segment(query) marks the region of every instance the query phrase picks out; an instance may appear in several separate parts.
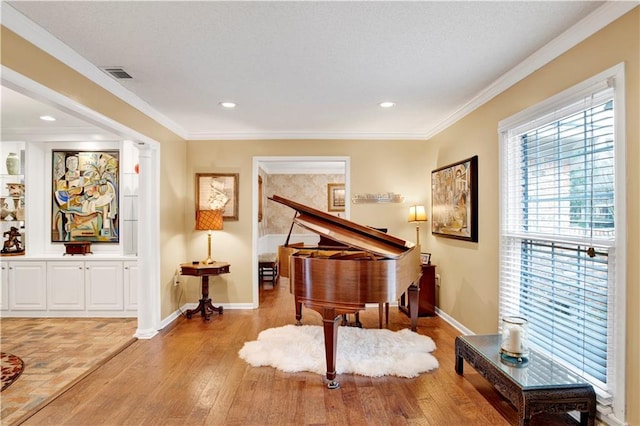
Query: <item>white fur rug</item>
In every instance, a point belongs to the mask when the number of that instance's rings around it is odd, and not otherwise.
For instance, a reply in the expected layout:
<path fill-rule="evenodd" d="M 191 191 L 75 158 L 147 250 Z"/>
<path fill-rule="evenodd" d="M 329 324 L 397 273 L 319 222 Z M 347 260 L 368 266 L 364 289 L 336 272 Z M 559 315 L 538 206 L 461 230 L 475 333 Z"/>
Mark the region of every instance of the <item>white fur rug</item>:
<path fill-rule="evenodd" d="M 364 329 L 352 327 L 339 327 L 336 361 L 336 370 L 337 374 L 350 373 L 373 377 L 388 375 L 411 378 L 438 367 L 438 360 L 429 353 L 435 350 L 435 345 L 432 339 L 406 329 L 395 332 L 385 329 Z M 301 326 L 287 325 L 282 327 L 267 329 L 259 334 L 256 341 L 246 342 L 239 352 L 240 357 L 253 366 L 270 366 L 285 372 L 293 372 L 308 371 L 324 375 L 326 370 L 323 327 L 306 325 Z"/>

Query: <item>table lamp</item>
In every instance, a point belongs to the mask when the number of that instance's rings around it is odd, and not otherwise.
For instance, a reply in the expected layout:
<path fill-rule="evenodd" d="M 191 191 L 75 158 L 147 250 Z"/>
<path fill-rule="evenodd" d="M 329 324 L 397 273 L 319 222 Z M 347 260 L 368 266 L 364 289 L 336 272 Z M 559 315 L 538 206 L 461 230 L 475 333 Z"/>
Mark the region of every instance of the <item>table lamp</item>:
<path fill-rule="evenodd" d="M 223 210 L 198 210 L 196 213 L 196 230 L 208 230 L 208 254 L 206 259 L 201 262 L 205 264 L 211 264 L 215 262 L 211 257 L 211 246 L 212 230 L 223 230 Z"/>
<path fill-rule="evenodd" d="M 419 230 L 419 222 L 425 222 L 428 220 L 426 214 L 425 207 L 421 205 L 415 205 L 410 207 L 408 222 L 412 222 L 416 223 L 416 245 L 418 246 L 420 245 Z"/>

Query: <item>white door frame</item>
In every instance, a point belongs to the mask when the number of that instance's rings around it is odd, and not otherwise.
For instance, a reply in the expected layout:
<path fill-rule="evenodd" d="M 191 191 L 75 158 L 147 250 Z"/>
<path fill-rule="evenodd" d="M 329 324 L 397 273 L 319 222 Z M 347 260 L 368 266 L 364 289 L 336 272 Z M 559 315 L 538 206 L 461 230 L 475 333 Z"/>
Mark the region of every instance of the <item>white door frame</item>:
<path fill-rule="evenodd" d="M 258 235 L 259 231 L 258 224 L 258 182 L 259 168 L 262 164 L 280 162 L 290 162 L 294 163 L 305 162 L 344 162 L 345 188 L 345 194 L 346 200 L 350 200 L 350 157 L 346 156 L 267 156 L 263 157 L 253 157 L 252 180 L 252 271 L 258 271 Z M 259 307 L 259 283 L 258 274 L 254 272 L 252 280 L 253 286 L 252 304 L 253 308 Z M 348 201 L 345 206 L 345 218 L 349 220 L 350 214 L 350 204 Z"/>

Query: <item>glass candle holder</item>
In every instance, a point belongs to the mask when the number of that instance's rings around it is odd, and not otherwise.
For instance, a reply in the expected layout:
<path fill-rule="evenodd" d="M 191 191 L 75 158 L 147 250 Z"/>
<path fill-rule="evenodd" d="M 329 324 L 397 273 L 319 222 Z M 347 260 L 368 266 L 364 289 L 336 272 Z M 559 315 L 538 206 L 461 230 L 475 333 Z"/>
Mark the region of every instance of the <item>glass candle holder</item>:
<path fill-rule="evenodd" d="M 519 317 L 505 317 L 502 321 L 501 353 L 508 356 L 519 359 L 527 357 L 529 352 L 528 345 L 528 322 L 525 318 Z"/>

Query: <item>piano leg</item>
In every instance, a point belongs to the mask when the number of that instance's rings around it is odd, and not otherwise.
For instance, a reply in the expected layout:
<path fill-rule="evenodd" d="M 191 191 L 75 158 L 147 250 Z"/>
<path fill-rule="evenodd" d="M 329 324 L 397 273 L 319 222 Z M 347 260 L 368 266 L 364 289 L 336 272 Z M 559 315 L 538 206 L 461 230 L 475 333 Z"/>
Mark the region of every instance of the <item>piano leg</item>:
<path fill-rule="evenodd" d="M 327 386 L 330 389 L 336 389 L 340 387 L 340 384 L 335 380 L 336 374 L 336 355 L 338 331 L 338 321 L 340 316 L 336 314 L 334 309 L 327 308 L 323 310 L 323 320 L 325 345 L 326 365 L 327 370 L 326 377 L 329 382 Z"/>
<path fill-rule="evenodd" d="M 302 302 L 300 302 L 296 301 L 296 308 L 295 306 L 296 314 L 296 325 L 300 326 L 302 323 L 301 319 L 302 317 Z"/>
<path fill-rule="evenodd" d="M 419 287 L 413 284 L 408 288 L 409 306 L 410 307 L 409 311 L 411 323 L 411 330 L 415 332 L 417 331 L 418 310 L 419 302 Z"/>

